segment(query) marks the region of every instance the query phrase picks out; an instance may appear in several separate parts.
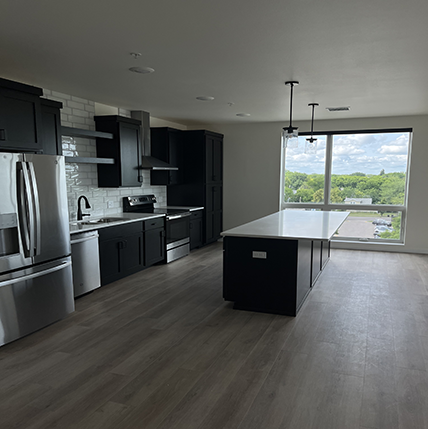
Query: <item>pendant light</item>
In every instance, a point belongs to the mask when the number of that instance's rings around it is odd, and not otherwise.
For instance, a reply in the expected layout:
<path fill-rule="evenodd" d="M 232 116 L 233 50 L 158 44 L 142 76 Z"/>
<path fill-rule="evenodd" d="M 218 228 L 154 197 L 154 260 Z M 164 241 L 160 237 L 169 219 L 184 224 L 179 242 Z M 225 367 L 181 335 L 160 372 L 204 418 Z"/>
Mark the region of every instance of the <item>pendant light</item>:
<path fill-rule="evenodd" d="M 311 131 L 311 137 L 307 139 L 306 138 L 305 149 L 305 153 L 308 154 L 316 154 L 317 150 L 317 139 L 313 137 L 313 133 L 314 115 L 314 111 L 315 107 L 320 105 L 317 103 L 312 103 L 308 104 L 308 106 L 312 106 L 312 110 Z"/>
<path fill-rule="evenodd" d="M 284 127 L 282 133 L 282 142 L 284 148 L 298 148 L 298 127 L 292 127 L 292 110 L 293 94 L 293 90 L 294 86 L 300 83 L 297 81 L 288 81 L 284 84 L 291 87 L 290 104 L 290 123 L 288 127 Z"/>

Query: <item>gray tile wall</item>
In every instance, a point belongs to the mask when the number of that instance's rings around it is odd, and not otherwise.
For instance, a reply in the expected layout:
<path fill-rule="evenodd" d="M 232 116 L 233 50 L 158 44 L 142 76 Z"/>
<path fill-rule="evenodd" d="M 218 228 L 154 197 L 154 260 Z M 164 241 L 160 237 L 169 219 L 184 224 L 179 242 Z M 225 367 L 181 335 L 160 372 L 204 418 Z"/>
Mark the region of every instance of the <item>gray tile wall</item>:
<path fill-rule="evenodd" d="M 141 187 L 123 188 L 99 188 L 97 181 L 97 169 L 96 164 L 66 163 L 66 174 L 69 212 L 70 220 L 76 219 L 77 209 L 77 200 L 80 195 L 84 195 L 88 198 L 92 208 L 84 211 L 92 216 L 111 216 L 122 212 L 122 200 L 124 196 L 144 194 L 155 194 L 159 205 L 166 205 L 166 186 L 150 186 L 150 171 L 143 171 L 143 182 Z M 95 130 L 95 123 L 93 119 L 95 112 L 95 103 L 92 101 L 57 92 L 44 89 L 44 97 L 53 100 L 63 103 L 63 107 L 61 111 L 61 125 L 90 130 Z M 94 139 L 77 138 L 64 136 L 62 139 L 63 155 L 68 156 L 96 157 L 96 145 Z M 119 108 L 118 115 L 130 117 L 130 111 Z"/>

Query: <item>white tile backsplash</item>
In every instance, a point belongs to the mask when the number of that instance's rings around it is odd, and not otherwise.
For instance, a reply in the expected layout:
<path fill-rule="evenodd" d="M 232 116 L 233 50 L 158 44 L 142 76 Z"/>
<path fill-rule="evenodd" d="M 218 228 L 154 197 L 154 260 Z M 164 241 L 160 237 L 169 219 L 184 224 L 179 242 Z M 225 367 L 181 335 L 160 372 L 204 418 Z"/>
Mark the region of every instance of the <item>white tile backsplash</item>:
<path fill-rule="evenodd" d="M 82 210 L 92 216 L 108 216 L 122 213 L 122 198 L 130 195 L 153 194 L 157 197 L 158 205 L 166 205 L 167 200 L 166 193 L 166 186 L 150 186 L 150 174 L 148 170 L 142 172 L 143 182 L 141 187 L 123 188 L 98 188 L 97 175 L 97 166 L 94 164 L 66 163 L 66 175 L 68 195 L 68 204 L 70 220 L 76 219 L 77 213 L 77 200 L 80 195 L 86 195 L 91 205 L 91 209 L 85 209 L 82 203 Z M 93 119 L 95 112 L 95 105 L 93 101 L 49 90 L 44 90 L 44 97 L 64 103 L 61 112 L 61 124 L 65 126 L 91 130 L 95 130 L 95 123 Z M 64 136 L 62 139 L 63 155 L 67 156 L 96 157 L 96 140 Z M 119 115 L 130 117 L 130 111 L 119 107 Z M 108 207 L 109 201 L 113 202 L 113 207 Z"/>

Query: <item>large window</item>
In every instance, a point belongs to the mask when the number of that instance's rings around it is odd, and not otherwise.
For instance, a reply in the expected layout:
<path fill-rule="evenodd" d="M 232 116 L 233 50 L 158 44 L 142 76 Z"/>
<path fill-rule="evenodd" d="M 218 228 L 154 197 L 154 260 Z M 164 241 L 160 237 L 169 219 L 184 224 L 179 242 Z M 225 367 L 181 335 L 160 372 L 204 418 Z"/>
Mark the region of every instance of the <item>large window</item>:
<path fill-rule="evenodd" d="M 298 148 L 283 148 L 283 170 L 281 188 L 281 209 L 332 210 L 350 211 L 350 215 L 336 235 L 334 239 L 385 242 L 403 242 L 406 211 L 406 195 L 408 171 L 409 152 L 411 133 L 411 129 L 398 129 L 360 132 L 331 132 L 317 135 L 318 145 L 316 153 L 305 153 L 305 134 L 300 135 Z"/>

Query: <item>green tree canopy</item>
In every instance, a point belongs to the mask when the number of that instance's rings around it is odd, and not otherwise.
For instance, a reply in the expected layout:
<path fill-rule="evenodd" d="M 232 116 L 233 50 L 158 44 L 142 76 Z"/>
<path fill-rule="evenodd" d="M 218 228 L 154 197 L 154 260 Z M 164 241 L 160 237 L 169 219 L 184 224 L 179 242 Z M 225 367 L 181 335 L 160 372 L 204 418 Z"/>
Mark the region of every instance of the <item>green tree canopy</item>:
<path fill-rule="evenodd" d="M 285 173 L 285 186 L 293 190 L 295 190 L 299 189 L 302 185 L 302 184 L 306 182 L 308 175 L 305 173 L 296 172 L 292 172 L 287 170 Z"/>
<path fill-rule="evenodd" d="M 402 172 L 385 173 L 383 169 L 379 175 L 368 175 L 363 173 L 357 172 L 350 174 L 332 175 L 331 182 L 331 201 L 335 203 L 343 202 L 347 198 L 371 198 L 373 204 L 401 205 L 404 204 L 404 198 L 406 175 Z M 320 202 L 324 200 L 323 190 L 324 188 L 324 174 L 309 174 L 297 172 L 286 171 L 285 176 L 285 201 L 302 202 Z"/>

